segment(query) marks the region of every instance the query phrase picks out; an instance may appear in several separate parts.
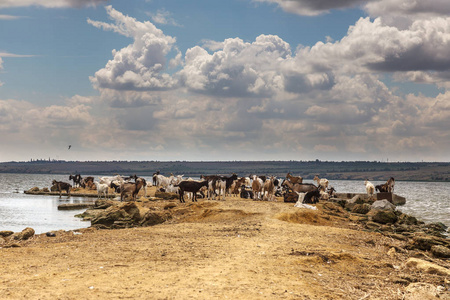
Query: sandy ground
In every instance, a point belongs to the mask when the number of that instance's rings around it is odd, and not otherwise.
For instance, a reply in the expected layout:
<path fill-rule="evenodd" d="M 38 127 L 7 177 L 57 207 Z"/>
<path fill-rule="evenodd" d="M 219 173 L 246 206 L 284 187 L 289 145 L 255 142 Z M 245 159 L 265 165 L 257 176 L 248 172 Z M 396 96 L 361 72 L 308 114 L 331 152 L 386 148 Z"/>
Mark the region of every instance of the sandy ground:
<path fill-rule="evenodd" d="M 436 275 L 424 274 L 406 268 L 405 264 L 408 254 L 400 251 L 403 242 L 374 233 L 357 230 L 359 225 L 323 212 L 294 208 L 292 203 L 254 201 L 228 197 L 225 201 L 207 201 L 199 200 L 198 204 L 173 202 L 181 212 L 170 221 L 153 227 L 110 230 L 82 229 L 78 231 L 58 231 L 55 238 L 39 235 L 21 243 L 19 248 L 0 248 L 0 298 L 5 299 L 410 299 L 404 289 L 411 282 L 426 282 L 437 285 L 448 279 Z M 169 201 L 150 201 L 146 205 L 157 206 L 166 205 Z"/>

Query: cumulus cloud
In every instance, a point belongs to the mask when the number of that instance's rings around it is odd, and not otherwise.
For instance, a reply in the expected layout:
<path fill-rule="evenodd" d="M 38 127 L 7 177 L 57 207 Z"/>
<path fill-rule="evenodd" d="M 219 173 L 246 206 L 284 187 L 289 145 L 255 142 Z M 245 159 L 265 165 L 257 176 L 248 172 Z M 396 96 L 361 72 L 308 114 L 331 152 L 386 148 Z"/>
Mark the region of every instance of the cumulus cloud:
<path fill-rule="evenodd" d="M 438 16 L 447 16 L 450 12 L 450 2 L 445 0 L 423 1 L 395 0 L 379 0 L 377 1 L 370 1 L 364 6 L 364 10 L 372 17 L 381 17 L 387 23 L 405 28 L 415 20 L 420 19 L 431 19 Z"/>
<path fill-rule="evenodd" d="M 167 62 L 166 56 L 173 50 L 179 52 L 174 45 L 176 39 L 163 34 L 161 30 L 157 28 L 150 22 L 139 22 L 135 19 L 125 15 L 107 5 L 106 9 L 109 16 L 115 23 L 108 23 L 95 21 L 88 19 L 88 23 L 96 27 L 106 30 L 111 30 L 125 36 L 133 38 L 134 43 L 120 50 L 112 50 L 113 59 L 108 62 L 104 68 L 96 72 L 94 76 L 90 78 L 94 86 L 98 89 L 129 90 L 147 91 L 150 90 L 162 90 L 172 88 L 176 85 L 176 81 L 167 73 L 165 73 Z"/>
<path fill-rule="evenodd" d="M 345 8 L 354 7 L 363 3 L 367 2 L 367 0 L 253 0 L 254 2 L 258 2 L 275 3 L 285 11 L 290 13 L 309 16 L 313 16 L 321 14 L 326 13 L 333 9 L 341 9 Z"/>
<path fill-rule="evenodd" d="M 76 7 L 91 6 L 95 6 L 109 1 L 107 0 L 4 0 L 0 2 L 0 8 L 15 7 L 36 6 L 40 6 L 50 8 Z"/>
<path fill-rule="evenodd" d="M 290 45 L 277 36 L 269 35 L 259 35 L 253 43 L 248 43 L 238 38 L 230 39 L 226 39 L 223 43 L 222 49 L 216 51 L 210 55 L 205 49 L 198 46 L 187 50 L 185 57 L 185 64 L 183 69 L 179 73 L 183 84 L 191 90 L 201 93 L 214 94 L 230 97 L 239 96 L 241 97 L 259 95 L 257 96 L 269 96 L 278 90 L 283 89 L 282 84 L 282 78 L 280 72 L 280 64 L 291 56 Z"/>
<path fill-rule="evenodd" d="M 237 159 L 232 150 L 245 149 L 240 159 L 254 159 L 254 153 L 258 153 L 258 157 L 272 159 L 276 157 L 303 159 L 337 157 L 341 159 L 380 159 L 386 152 L 397 153 L 402 160 L 411 145 L 418 144 L 418 154 L 410 154 L 409 159 L 424 159 L 431 147 L 449 149 L 449 94 L 445 92 L 434 98 L 421 95 L 396 96 L 384 82 L 384 74 L 389 73 L 397 80 L 433 83 L 444 87 L 450 80 L 449 61 L 445 52 L 450 39 L 449 18 L 417 19 L 404 29 L 378 19 L 362 18 L 351 27 L 345 37 L 335 41 L 319 42 L 310 47 L 299 47 L 293 53 L 292 46 L 276 35 L 260 35 L 253 41 L 231 38 L 220 41 L 205 41 L 200 45 L 189 48 L 184 55 L 176 48 L 176 39 L 166 35 L 149 21 L 142 22 L 121 13 L 108 6 L 107 11 L 112 23 L 87 20 L 95 27 L 116 32 L 132 39 L 132 43 L 123 49 L 113 51 L 113 58 L 90 79 L 100 93 L 98 98 L 73 97 L 69 102 L 78 117 L 70 122 L 69 116 L 63 126 L 70 128 L 87 121 L 102 129 L 88 134 L 86 140 L 90 147 L 103 143 L 112 149 L 128 149 L 132 151 L 152 151 L 167 159 L 185 158 L 188 152 L 197 159 Z M 94 119 L 88 106 L 97 101 L 108 104 L 107 112 L 111 117 Z M 48 107 L 43 115 L 51 119 L 50 125 L 63 121 L 55 116 L 64 115 L 59 107 Z M 323 11 L 343 6 L 327 6 L 325 1 L 321 5 L 304 6 L 317 11 Z M 340 4 L 357 5 L 358 1 L 347 1 Z M 169 67 L 179 68 L 168 72 Z"/>

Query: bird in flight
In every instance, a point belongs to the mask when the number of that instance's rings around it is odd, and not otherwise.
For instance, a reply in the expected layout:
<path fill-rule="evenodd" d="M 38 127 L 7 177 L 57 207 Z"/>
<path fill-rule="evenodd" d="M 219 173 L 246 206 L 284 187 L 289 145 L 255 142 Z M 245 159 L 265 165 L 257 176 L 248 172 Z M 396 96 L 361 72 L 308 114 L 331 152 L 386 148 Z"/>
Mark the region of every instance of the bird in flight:
<path fill-rule="evenodd" d="M 69 151 L 71 149 L 71 145 L 69 145 L 68 148 Z"/>

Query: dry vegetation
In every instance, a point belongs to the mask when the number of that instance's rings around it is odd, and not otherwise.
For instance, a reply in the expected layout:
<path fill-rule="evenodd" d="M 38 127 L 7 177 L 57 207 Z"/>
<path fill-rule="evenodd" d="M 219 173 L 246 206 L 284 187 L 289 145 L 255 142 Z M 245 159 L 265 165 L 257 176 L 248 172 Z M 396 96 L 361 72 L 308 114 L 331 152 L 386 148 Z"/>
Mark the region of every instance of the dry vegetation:
<path fill-rule="evenodd" d="M 1 261 L 0 290 L 3 299 L 124 299 L 351 299 L 427 299 L 421 290 L 413 292 L 408 288 L 419 283 L 427 283 L 434 287 L 441 285 L 448 287 L 449 279 L 441 275 L 422 273 L 405 265 L 407 258 L 416 254 L 403 249 L 403 242 L 372 232 L 362 231 L 358 223 L 353 223 L 336 213 L 326 205 L 320 204 L 317 211 L 295 208 L 292 203 L 254 201 L 236 198 L 228 198 L 224 201 L 203 201 L 181 204 L 177 201 L 147 200 L 141 199 L 140 204 L 154 210 L 164 210 L 169 202 L 175 204 L 170 208 L 172 219 L 162 224 L 150 227 L 115 230 L 98 230 L 91 228 L 75 231 L 56 231 L 56 237 L 48 237 L 44 234 L 22 242 L 18 248 L 0 248 Z"/>

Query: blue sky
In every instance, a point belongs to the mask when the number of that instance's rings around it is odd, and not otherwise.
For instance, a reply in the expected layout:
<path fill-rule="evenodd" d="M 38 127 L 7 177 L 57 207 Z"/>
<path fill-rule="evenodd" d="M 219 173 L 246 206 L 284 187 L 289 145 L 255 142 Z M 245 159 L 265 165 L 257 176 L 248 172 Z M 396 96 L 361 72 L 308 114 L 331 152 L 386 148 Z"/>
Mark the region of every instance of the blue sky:
<path fill-rule="evenodd" d="M 428 3 L 411 3 L 405 0 L 296 0 L 172 1 L 142 0 L 120 1 L 94 0 L 0 0 L 0 133 L 4 142 L 0 150 L 0 161 L 46 158 L 77 160 L 303 160 L 315 159 L 330 160 L 448 161 L 450 157 L 450 96 L 449 89 L 450 4 L 443 0 Z"/>

